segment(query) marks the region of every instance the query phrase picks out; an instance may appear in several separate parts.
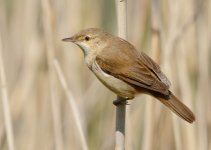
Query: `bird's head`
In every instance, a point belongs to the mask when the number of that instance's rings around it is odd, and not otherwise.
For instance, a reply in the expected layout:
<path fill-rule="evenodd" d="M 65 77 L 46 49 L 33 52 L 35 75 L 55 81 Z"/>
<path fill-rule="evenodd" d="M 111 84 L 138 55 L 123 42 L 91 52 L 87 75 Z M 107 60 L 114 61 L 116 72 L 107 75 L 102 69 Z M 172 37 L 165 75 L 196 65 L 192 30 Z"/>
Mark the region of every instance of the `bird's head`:
<path fill-rule="evenodd" d="M 76 34 L 71 37 L 62 39 L 62 41 L 75 43 L 76 44 L 82 49 L 85 55 L 85 56 L 89 54 L 92 50 L 92 52 L 96 52 L 100 50 L 104 47 L 106 46 L 107 40 L 111 35 L 99 29 L 95 28 L 91 28 L 83 30 Z"/>

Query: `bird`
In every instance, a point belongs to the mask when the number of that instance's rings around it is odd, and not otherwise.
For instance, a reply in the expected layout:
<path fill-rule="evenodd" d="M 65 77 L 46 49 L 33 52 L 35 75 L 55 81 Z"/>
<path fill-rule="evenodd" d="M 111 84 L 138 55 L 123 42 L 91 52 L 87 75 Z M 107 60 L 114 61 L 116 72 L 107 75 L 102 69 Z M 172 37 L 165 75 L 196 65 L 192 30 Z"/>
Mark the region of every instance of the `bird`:
<path fill-rule="evenodd" d="M 148 56 L 148 55 L 141 51 L 138 51 L 132 44 L 125 40 L 117 36 L 115 36 L 98 28 L 89 28 L 80 31 L 72 36 L 67 38 L 62 39 L 62 41 L 71 42 L 79 46 L 82 50 L 84 54 L 85 62 L 90 70 L 94 73 L 97 78 L 109 89 L 123 99 L 119 99 L 122 100 L 130 100 L 134 99 L 137 95 L 142 94 L 146 94 L 152 96 L 158 100 L 166 106 L 173 112 L 181 118 L 190 123 L 195 122 L 195 117 L 192 111 L 179 100 L 170 90 L 171 83 L 166 76 L 161 70 L 160 66 Z M 117 101 L 113 104 L 117 105 L 121 104 L 121 101 Z"/>

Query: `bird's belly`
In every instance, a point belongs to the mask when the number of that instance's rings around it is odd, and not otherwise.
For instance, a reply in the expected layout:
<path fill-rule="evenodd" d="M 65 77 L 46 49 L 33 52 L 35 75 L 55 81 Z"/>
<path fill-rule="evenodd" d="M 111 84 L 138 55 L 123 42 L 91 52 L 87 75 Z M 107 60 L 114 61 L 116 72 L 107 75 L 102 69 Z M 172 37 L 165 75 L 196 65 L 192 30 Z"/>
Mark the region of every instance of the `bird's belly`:
<path fill-rule="evenodd" d="M 92 68 L 90 68 L 100 81 L 108 88 L 119 96 L 124 98 L 128 98 L 130 99 L 134 98 L 134 97 L 136 93 L 136 92 L 135 88 L 134 88 L 128 84 L 121 80 L 116 78 L 111 75 L 108 74 L 104 72 L 96 62 L 95 61 L 92 65 Z"/>

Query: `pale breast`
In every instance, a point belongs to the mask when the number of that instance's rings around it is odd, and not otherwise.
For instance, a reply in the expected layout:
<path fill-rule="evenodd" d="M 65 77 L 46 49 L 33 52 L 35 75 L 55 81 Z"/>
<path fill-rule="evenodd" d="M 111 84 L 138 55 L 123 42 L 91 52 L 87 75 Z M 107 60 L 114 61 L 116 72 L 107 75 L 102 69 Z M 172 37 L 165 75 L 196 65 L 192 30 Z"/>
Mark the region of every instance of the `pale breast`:
<path fill-rule="evenodd" d="M 104 72 L 97 63 L 98 62 L 94 61 L 91 66 L 91 68 L 90 68 L 99 80 L 108 88 L 119 96 L 126 98 L 132 99 L 132 97 L 133 99 L 136 93 L 136 90 L 131 86 L 123 81 L 112 76 Z"/>

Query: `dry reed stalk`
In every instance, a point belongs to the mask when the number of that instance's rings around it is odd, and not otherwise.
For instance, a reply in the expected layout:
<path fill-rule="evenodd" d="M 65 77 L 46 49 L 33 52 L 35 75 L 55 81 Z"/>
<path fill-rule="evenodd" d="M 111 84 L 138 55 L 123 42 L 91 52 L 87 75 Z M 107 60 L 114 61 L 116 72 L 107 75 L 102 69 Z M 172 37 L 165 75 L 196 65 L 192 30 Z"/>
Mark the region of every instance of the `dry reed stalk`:
<path fill-rule="evenodd" d="M 184 38 L 189 28 L 194 25 L 196 20 L 197 20 L 200 13 L 199 11 L 194 12 L 196 13 L 193 12 L 189 19 L 182 24 L 178 30 L 177 34 L 174 36 L 173 43 L 173 48 L 178 48 L 177 53 L 176 51 L 178 63 L 177 64 L 177 75 L 179 79 L 179 88 L 181 92 L 181 99 L 186 103 L 187 103 L 190 108 L 193 108 L 193 98 L 195 98 L 191 95 L 195 95 L 191 92 L 191 84 L 189 79 L 190 75 L 188 71 L 188 58 L 190 54 L 195 52 L 191 48 L 191 52 L 185 47 L 188 43 L 189 39 Z M 185 138 L 184 137 L 183 148 L 185 149 L 189 149 L 193 150 L 197 149 L 196 143 L 196 124 L 189 124 L 185 123 L 184 126 L 183 134 L 182 134 Z M 190 11 L 189 9 L 193 10 L 193 5 L 191 1 L 187 1 L 186 3 L 188 9 L 185 11 Z M 193 36 L 193 40 L 197 41 L 197 36 Z M 181 0 L 180 5 L 184 5 L 184 4 Z"/>
<path fill-rule="evenodd" d="M 188 107 L 193 108 L 191 101 L 192 100 L 192 96 L 190 84 L 188 79 L 189 75 L 188 73 L 187 62 L 185 58 L 185 55 L 188 55 L 187 52 L 185 54 L 184 42 L 186 41 L 182 42 L 180 43 L 182 44 L 177 43 L 177 45 L 181 45 L 180 50 L 178 50 L 177 57 L 179 61 L 178 62 L 177 68 L 178 72 L 179 82 L 181 94 L 181 98 Z M 194 150 L 196 149 L 195 141 L 194 126 L 196 124 L 190 124 L 186 123 L 182 125 L 184 126 L 184 131 L 185 139 L 183 139 L 187 142 L 184 142 L 183 147 L 185 147 L 185 149 L 189 149 Z"/>
<path fill-rule="evenodd" d="M 144 138 L 142 148 L 144 150 L 149 150 L 154 149 L 153 146 L 153 134 L 155 126 L 154 127 L 155 121 L 155 115 L 156 101 L 154 101 L 152 97 L 147 97 L 146 104 L 145 116 L 144 127 L 145 128 L 144 133 Z M 152 0 L 151 3 L 151 19 L 152 25 L 151 23 L 152 29 L 152 37 L 151 41 L 152 57 L 155 61 L 159 63 L 160 58 L 160 29 L 159 24 L 160 6 L 158 1 L 156 0 Z"/>
<path fill-rule="evenodd" d="M 173 50 L 181 43 L 178 43 L 180 40 L 184 35 L 187 30 L 194 22 L 197 18 L 197 14 L 193 14 L 193 16 L 188 20 L 185 23 L 181 24 L 179 20 L 179 16 L 181 16 L 181 12 L 179 9 L 179 5 L 184 5 L 183 2 L 179 2 L 181 3 L 171 1 L 170 5 L 169 5 L 171 12 L 170 10 L 171 17 L 169 18 L 174 18 L 170 23 L 170 31 L 167 37 L 165 38 L 168 38 L 166 49 L 170 52 L 166 53 L 165 58 L 171 58 L 173 55 Z M 176 147 L 177 149 L 181 149 L 185 148 L 186 149 L 190 149 L 194 150 L 196 147 L 194 146 L 195 142 L 194 127 L 193 125 L 185 124 L 184 132 L 185 133 L 181 134 L 181 130 L 177 120 L 174 116 L 173 121 L 173 123 L 175 139 Z M 178 50 L 177 54 L 178 54 L 177 58 L 178 62 L 177 63 L 178 68 L 179 85 L 182 92 L 182 96 L 181 98 L 187 101 L 189 105 L 187 106 L 192 106 L 191 101 L 191 95 L 190 84 L 188 80 L 188 74 L 187 69 L 188 71 L 187 65 L 187 61 L 184 60 L 184 52 Z M 184 38 L 181 42 L 182 45 L 183 43 L 183 47 L 178 47 L 184 51 L 186 50 L 184 48 L 183 50 L 184 44 Z M 181 140 L 181 136 L 185 136 L 185 142 L 182 144 Z M 174 26 L 177 24 L 181 25 L 178 27 Z M 172 72 L 169 72 L 171 77 Z M 187 56 L 189 53 L 187 54 L 186 52 Z M 189 6 L 191 5 L 190 3 Z"/>
<path fill-rule="evenodd" d="M 116 106 L 116 126 L 115 141 L 115 150 L 124 150 L 125 148 L 125 117 L 126 109 L 126 105 L 118 105 L 120 106 Z M 122 99 L 119 97 L 117 97 L 117 99 Z"/>
<path fill-rule="evenodd" d="M 210 65 L 209 56 L 209 51 L 208 43 L 211 41 L 208 41 L 208 27 L 207 18 L 207 13 L 205 8 L 195 8 L 201 12 L 201 13 L 196 23 L 196 29 L 198 40 L 197 39 L 198 57 L 198 68 L 199 72 L 198 79 L 198 88 L 196 104 L 197 108 L 197 120 L 198 126 L 197 131 L 198 137 L 197 141 L 198 141 L 197 149 L 201 149 L 204 150 L 208 149 L 208 125 L 206 116 L 207 116 L 205 107 L 206 109 L 207 104 L 210 99 L 209 95 L 210 91 L 209 86 L 209 63 Z M 197 1 L 195 5 L 198 7 L 201 1 Z"/>
<path fill-rule="evenodd" d="M 146 100 L 146 107 L 145 114 L 144 125 L 143 142 L 142 149 L 145 150 L 152 150 L 153 144 L 153 137 L 154 125 L 155 107 L 155 103 L 151 97 L 147 97 Z"/>
<path fill-rule="evenodd" d="M 80 118 L 79 112 L 77 108 L 77 106 L 75 102 L 75 100 L 72 94 L 68 88 L 68 86 L 66 80 L 59 64 L 57 60 L 54 60 L 54 66 L 60 82 L 63 88 L 68 99 L 68 101 L 73 113 L 73 117 L 75 121 L 77 129 L 78 129 L 78 131 L 80 139 L 81 146 L 83 150 L 88 150 L 88 148 L 84 132 L 83 131 Z"/>
<path fill-rule="evenodd" d="M 8 149 L 11 150 L 15 150 L 14 139 L 14 134 L 12 124 L 11 112 L 10 107 L 8 95 L 7 83 L 6 80 L 5 71 L 3 61 L 3 56 L 2 52 L 3 47 L 2 43 L 1 34 L 0 35 L 0 86 L 2 98 L 2 103 L 4 119 L 5 126 L 6 132 L 7 141 L 8 145 Z"/>
<path fill-rule="evenodd" d="M 190 27 L 194 25 L 195 21 L 197 18 L 198 14 L 194 14 L 193 12 L 191 17 L 190 15 L 190 18 L 185 20 L 183 24 L 181 24 L 180 28 L 179 28 L 177 33 L 174 37 L 173 48 L 177 48 L 176 54 L 177 62 L 177 70 L 178 81 L 179 85 L 178 85 L 181 92 L 181 96 L 180 97 L 183 102 L 189 107 L 193 110 L 193 106 L 192 102 L 194 97 L 192 96 L 193 94 L 191 91 L 191 84 L 189 79 L 190 75 L 188 71 L 188 58 L 190 54 L 190 51 L 186 48 L 189 48 L 188 43 L 189 39 L 185 38 L 189 34 L 185 34 L 191 32 L 187 32 Z M 182 147 L 184 149 L 188 149 L 195 150 L 196 148 L 196 139 L 195 130 L 196 128 L 195 123 L 191 124 L 185 123 L 183 122 L 182 126 L 182 130 L 181 130 L 183 134 L 180 134 L 184 137 L 183 142 L 184 140 Z M 190 1 L 185 2 L 187 3 L 180 2 L 180 5 L 188 5 L 188 9 L 184 11 L 190 11 L 190 10 L 193 6 Z M 191 49 L 192 53 L 194 53 L 193 49 Z M 196 39 L 195 39 L 193 36 L 193 40 L 198 40 Z"/>
<path fill-rule="evenodd" d="M 118 105 L 120 106 L 116 106 L 116 125 L 115 142 L 115 150 L 124 150 L 125 148 L 125 121 L 126 105 Z M 121 37 L 125 39 L 127 39 L 127 0 L 116 0 L 117 19 L 118 29 L 118 33 L 119 37 Z M 117 96 L 117 99 L 121 99 L 121 98 Z"/>
<path fill-rule="evenodd" d="M 168 4 L 169 14 L 169 19 L 168 17 L 169 23 L 169 29 L 166 33 L 165 30 L 164 23 L 161 23 L 160 26 L 161 33 L 160 31 L 161 37 L 161 47 L 163 51 L 163 61 L 161 62 L 163 69 L 163 70 L 170 79 L 171 82 L 173 76 L 171 68 L 169 61 L 170 63 L 171 61 L 173 49 L 173 44 L 175 35 L 177 32 L 176 27 L 177 29 L 177 23 L 179 15 L 178 14 L 178 2 L 170 0 Z M 175 143 L 176 147 L 177 150 L 181 150 L 182 148 L 181 138 L 178 120 L 177 119 L 175 115 L 172 115 L 173 126 Z M 163 17 L 165 16 L 161 16 Z M 163 19 L 165 18 L 161 18 Z"/>
<path fill-rule="evenodd" d="M 44 27 L 44 34 L 46 42 L 47 55 L 47 59 L 49 70 L 48 75 L 49 83 L 50 95 L 52 112 L 53 122 L 54 136 L 55 142 L 55 146 L 56 150 L 62 150 L 63 148 L 62 132 L 61 131 L 62 127 L 61 126 L 61 122 L 59 106 L 60 106 L 57 98 L 56 86 L 57 88 L 55 73 L 53 69 L 53 61 L 55 53 L 53 39 L 53 15 L 51 6 L 49 0 L 42 0 L 43 19 Z"/>

